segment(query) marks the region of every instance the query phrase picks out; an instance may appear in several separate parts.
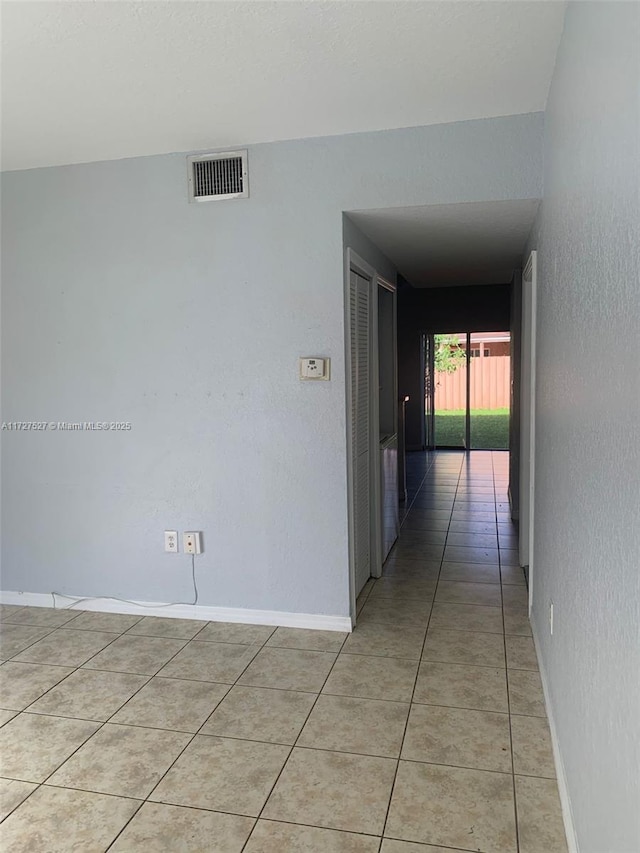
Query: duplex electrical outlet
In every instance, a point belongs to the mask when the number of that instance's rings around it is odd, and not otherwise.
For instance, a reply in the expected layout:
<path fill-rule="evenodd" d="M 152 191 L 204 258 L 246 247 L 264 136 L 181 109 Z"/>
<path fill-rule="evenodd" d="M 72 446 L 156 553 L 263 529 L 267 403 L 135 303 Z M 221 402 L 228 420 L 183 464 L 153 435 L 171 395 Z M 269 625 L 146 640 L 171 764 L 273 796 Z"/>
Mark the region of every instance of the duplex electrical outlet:
<path fill-rule="evenodd" d="M 183 547 L 184 553 L 193 555 L 202 553 L 202 535 L 201 531 L 191 531 L 183 533 Z"/>
<path fill-rule="evenodd" d="M 178 532 L 169 530 L 164 532 L 164 545 L 166 553 L 178 553 Z"/>

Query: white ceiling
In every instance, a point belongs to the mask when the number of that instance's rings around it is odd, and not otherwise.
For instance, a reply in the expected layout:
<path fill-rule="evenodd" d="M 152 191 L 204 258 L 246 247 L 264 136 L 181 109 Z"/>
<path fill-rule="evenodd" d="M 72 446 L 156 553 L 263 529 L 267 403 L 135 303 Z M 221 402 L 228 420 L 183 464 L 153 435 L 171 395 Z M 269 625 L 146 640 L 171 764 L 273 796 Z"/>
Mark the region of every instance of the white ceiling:
<path fill-rule="evenodd" d="M 521 266 L 523 254 L 539 203 L 539 198 L 508 201 L 425 206 L 349 212 L 348 216 L 387 256 L 414 287 L 430 287 L 472 284 L 494 284 L 510 282 L 514 268 Z"/>
<path fill-rule="evenodd" d="M 219 148 L 267 141 L 415 126 L 544 110 L 564 16 L 565 2 L 426 2 L 320 2 L 206 2 L 88 2 L 14 2 L 2 2 L 2 168 L 15 169 L 170 152 Z"/>

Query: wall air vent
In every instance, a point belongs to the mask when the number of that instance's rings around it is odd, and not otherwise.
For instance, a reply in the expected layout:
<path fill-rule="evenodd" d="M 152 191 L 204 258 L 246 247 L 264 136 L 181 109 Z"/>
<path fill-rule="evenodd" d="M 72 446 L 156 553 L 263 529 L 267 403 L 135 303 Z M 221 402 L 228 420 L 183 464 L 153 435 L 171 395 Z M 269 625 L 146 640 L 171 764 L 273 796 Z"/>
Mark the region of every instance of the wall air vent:
<path fill-rule="evenodd" d="M 189 202 L 195 202 L 241 198 L 247 198 L 249 194 L 247 159 L 247 150 L 188 156 Z"/>

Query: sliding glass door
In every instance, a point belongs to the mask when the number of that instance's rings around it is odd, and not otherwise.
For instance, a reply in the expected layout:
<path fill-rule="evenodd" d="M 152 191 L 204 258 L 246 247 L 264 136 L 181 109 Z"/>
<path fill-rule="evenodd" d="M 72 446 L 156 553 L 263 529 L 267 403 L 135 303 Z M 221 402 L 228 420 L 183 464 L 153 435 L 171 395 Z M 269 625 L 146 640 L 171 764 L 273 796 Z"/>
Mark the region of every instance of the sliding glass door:
<path fill-rule="evenodd" d="M 510 386 L 510 332 L 467 332 L 423 334 L 423 354 L 425 401 L 425 447 L 431 449 L 508 449 Z"/>

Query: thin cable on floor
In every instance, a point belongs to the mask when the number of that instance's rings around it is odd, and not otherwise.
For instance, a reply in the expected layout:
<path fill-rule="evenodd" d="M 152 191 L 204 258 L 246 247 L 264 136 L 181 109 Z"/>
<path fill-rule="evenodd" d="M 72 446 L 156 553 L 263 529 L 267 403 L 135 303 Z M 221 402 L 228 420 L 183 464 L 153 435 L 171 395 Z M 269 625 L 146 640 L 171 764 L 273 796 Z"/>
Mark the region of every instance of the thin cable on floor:
<path fill-rule="evenodd" d="M 152 609 L 184 605 L 193 606 L 197 604 L 199 596 L 199 592 L 197 584 L 195 565 L 195 555 L 191 554 L 192 570 L 192 579 L 194 596 L 194 600 L 189 602 L 173 602 L 161 604 L 147 604 L 114 596 L 103 596 L 77 597 L 64 594 L 54 591 L 50 593 L 52 596 L 54 609 L 72 609 L 77 605 L 85 602 L 101 600 L 112 600 L 134 605 L 140 607 Z M 56 596 L 69 599 L 75 599 L 72 603 L 66 607 L 57 608 L 56 601 Z"/>

